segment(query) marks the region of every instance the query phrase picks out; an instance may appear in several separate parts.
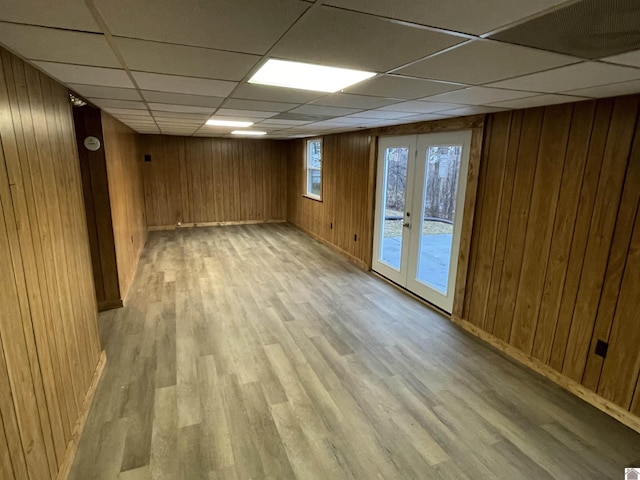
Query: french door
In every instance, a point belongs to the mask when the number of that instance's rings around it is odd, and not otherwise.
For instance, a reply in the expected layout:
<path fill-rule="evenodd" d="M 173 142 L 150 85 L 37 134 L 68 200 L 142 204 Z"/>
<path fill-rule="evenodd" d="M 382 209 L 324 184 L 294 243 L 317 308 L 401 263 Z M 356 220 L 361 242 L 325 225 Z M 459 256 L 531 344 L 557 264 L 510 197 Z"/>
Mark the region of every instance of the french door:
<path fill-rule="evenodd" d="M 452 132 L 379 138 L 378 163 L 374 241 L 373 270 L 388 278 L 449 313 L 452 309 L 466 184 L 471 136 L 471 131 Z"/>

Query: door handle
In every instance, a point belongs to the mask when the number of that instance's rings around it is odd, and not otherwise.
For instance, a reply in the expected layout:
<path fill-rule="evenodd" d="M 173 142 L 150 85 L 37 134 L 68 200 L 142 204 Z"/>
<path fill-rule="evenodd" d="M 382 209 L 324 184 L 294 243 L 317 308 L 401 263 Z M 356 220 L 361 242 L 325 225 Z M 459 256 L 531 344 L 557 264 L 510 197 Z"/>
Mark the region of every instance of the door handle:
<path fill-rule="evenodd" d="M 407 228 L 411 228 L 411 226 L 410 222 L 405 222 L 404 224 L 403 222 L 403 227 Z"/>

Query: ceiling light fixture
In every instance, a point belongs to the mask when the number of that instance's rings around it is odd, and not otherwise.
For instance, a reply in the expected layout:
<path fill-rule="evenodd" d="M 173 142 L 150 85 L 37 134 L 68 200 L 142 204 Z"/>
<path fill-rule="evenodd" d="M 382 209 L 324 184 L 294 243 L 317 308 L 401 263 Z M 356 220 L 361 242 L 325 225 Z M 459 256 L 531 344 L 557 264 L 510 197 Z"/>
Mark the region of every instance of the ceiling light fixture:
<path fill-rule="evenodd" d="M 333 93 L 377 75 L 375 73 L 363 71 L 281 60 L 270 59 L 250 78 L 249 83 Z"/>
<path fill-rule="evenodd" d="M 264 131 L 246 130 L 235 130 L 231 132 L 231 134 L 236 135 L 241 135 L 260 136 L 265 135 L 268 133 Z"/>
<path fill-rule="evenodd" d="M 206 121 L 206 125 L 213 126 L 217 126 L 240 127 L 248 127 L 254 124 L 253 122 L 243 121 L 236 121 L 222 120 L 210 119 Z"/>
<path fill-rule="evenodd" d="M 87 104 L 83 99 L 70 92 L 69 93 L 69 97 L 71 102 L 73 106 L 80 107 L 86 106 Z"/>

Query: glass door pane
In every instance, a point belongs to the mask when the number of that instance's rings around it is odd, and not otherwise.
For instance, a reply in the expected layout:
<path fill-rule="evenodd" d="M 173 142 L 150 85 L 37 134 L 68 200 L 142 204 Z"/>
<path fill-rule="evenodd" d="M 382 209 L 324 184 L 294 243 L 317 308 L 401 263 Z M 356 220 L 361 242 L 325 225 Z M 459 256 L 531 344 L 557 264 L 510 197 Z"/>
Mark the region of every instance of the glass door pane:
<path fill-rule="evenodd" d="M 407 183 L 407 171 L 409 152 L 409 147 L 393 147 L 384 149 L 383 206 L 379 255 L 379 260 L 398 271 L 401 267 L 403 236 L 403 229 Z"/>
<path fill-rule="evenodd" d="M 429 146 L 426 151 L 422 205 L 420 223 L 420 236 L 417 272 L 417 280 L 442 294 L 446 296 L 450 287 L 449 283 L 453 246 L 453 233 L 456 214 L 457 194 L 462 152 L 462 145 L 441 145 L 437 146 Z"/>
<path fill-rule="evenodd" d="M 416 135 L 409 136 L 387 137 L 380 137 L 378 144 L 377 178 L 376 187 L 376 214 L 374 228 L 374 245 L 372 263 L 372 269 L 377 272 L 402 286 L 406 285 L 409 260 L 410 226 L 410 209 L 412 202 L 413 183 L 416 154 Z"/>

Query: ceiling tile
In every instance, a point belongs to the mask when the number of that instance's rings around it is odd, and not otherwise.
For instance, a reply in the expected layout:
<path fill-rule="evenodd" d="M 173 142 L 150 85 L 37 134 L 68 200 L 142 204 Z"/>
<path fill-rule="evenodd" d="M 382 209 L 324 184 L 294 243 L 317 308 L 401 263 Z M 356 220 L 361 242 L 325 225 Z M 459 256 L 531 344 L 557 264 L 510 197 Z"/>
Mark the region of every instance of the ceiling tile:
<path fill-rule="evenodd" d="M 351 114 L 356 113 L 363 109 L 354 109 L 338 107 L 323 106 L 317 105 L 304 105 L 294 109 L 290 112 L 296 113 L 316 115 L 335 116 L 342 116 Z"/>
<path fill-rule="evenodd" d="M 187 105 L 213 107 L 218 107 L 224 101 L 224 97 L 218 97 L 195 95 L 175 93 L 142 90 L 142 94 L 148 102 Z"/>
<path fill-rule="evenodd" d="M 276 45 L 270 54 L 276 57 L 326 65 L 384 72 L 461 42 L 463 38 L 415 26 L 363 14 L 321 6 L 299 20 Z"/>
<path fill-rule="evenodd" d="M 410 0 L 325 0 L 326 4 L 332 5 L 373 14 L 471 34 L 482 34 L 563 3 L 567 0 L 485 0 L 479 1 L 457 0 L 449 0 L 445 2 L 434 0 L 424 0 L 420 1 Z"/>
<path fill-rule="evenodd" d="M 350 108 L 369 109 L 381 107 L 402 101 L 398 99 L 369 96 L 338 93 L 333 93 L 311 102 L 315 105 L 322 105 L 329 106 Z"/>
<path fill-rule="evenodd" d="M 264 54 L 311 4 L 296 0 L 248 0 L 216 1 L 184 0 L 177 2 L 173 0 L 94 0 L 95 4 L 105 20 L 113 35 L 186 45 L 199 46 L 247 53 Z"/>
<path fill-rule="evenodd" d="M 563 53 L 586 59 L 596 59 L 640 48 L 640 35 L 638 35 L 638 26 L 640 22 L 640 9 L 636 0 L 581 0 L 567 3 L 565 7 L 553 11 L 499 32 L 491 37 L 506 42 L 538 48 L 545 50 Z"/>
<path fill-rule="evenodd" d="M 414 99 L 460 89 L 466 87 L 467 85 L 456 84 L 403 77 L 395 75 L 380 75 L 368 80 L 360 83 L 345 90 L 346 93 L 353 93 L 391 98 Z"/>
<path fill-rule="evenodd" d="M 564 92 L 566 94 L 597 98 L 602 98 L 614 96 L 627 95 L 636 93 L 640 93 L 640 80 L 633 80 L 635 81 L 624 82 L 581 89 Z"/>
<path fill-rule="evenodd" d="M 175 128 L 188 129 L 193 130 L 199 128 L 204 122 L 192 122 L 188 123 L 182 122 L 170 122 L 156 121 L 158 127 L 163 128 Z"/>
<path fill-rule="evenodd" d="M 58 63 L 35 61 L 34 64 L 55 78 L 64 83 L 77 83 L 100 86 L 106 86 L 128 88 L 134 87 L 128 76 L 124 70 L 96 67 L 83 66 Z"/>
<path fill-rule="evenodd" d="M 203 107 L 199 106 L 179 105 L 149 102 L 149 108 L 154 111 L 171 112 L 191 113 L 210 114 L 215 110 L 215 107 Z"/>
<path fill-rule="evenodd" d="M 380 108 L 380 110 L 394 111 L 397 112 L 420 113 L 430 113 L 459 107 L 459 105 L 452 103 L 433 102 L 413 101 L 404 102 Z"/>
<path fill-rule="evenodd" d="M 83 0 L 30 0 L 4 2 L 0 11 L 0 19 L 12 22 L 53 27 L 82 31 L 100 32 L 95 22 L 92 15 Z"/>
<path fill-rule="evenodd" d="M 311 122 L 308 120 L 293 120 L 279 119 L 269 118 L 260 123 L 264 123 L 273 126 L 279 125 L 282 126 L 288 126 L 301 125 L 306 124 Z"/>
<path fill-rule="evenodd" d="M 591 62 L 584 63 L 568 66 L 490 84 L 489 86 L 518 90 L 543 92 L 548 93 L 556 93 L 629 80 L 640 79 L 640 69 L 636 69 L 603 63 Z"/>
<path fill-rule="evenodd" d="M 418 77 L 476 85 L 513 77 L 579 62 L 577 58 L 489 40 L 477 40 L 469 42 L 396 71 L 395 73 Z"/>
<path fill-rule="evenodd" d="M 141 72 L 132 72 L 135 79 L 142 90 L 152 90 L 179 93 L 186 93 L 199 95 L 224 97 L 231 93 L 237 84 L 236 82 L 188 77 L 160 74 Z"/>
<path fill-rule="evenodd" d="M 102 108 L 123 108 L 141 110 L 147 110 L 146 105 L 141 101 L 113 100 L 115 99 L 101 99 L 87 98 L 89 101 Z"/>
<path fill-rule="evenodd" d="M 77 32 L 50 28 L 4 23 L 0 23 L 0 42 L 26 59 L 95 66 L 120 68 L 121 66 L 107 42 L 103 34 Z"/>
<path fill-rule="evenodd" d="M 124 38 L 115 38 L 115 42 L 127 65 L 131 70 L 208 78 L 223 80 L 241 80 L 261 58 L 260 56 L 194 47 Z"/>
<path fill-rule="evenodd" d="M 381 110 L 369 110 L 351 115 L 346 118 L 358 118 L 381 119 L 392 119 L 404 117 L 412 115 L 412 113 L 402 112 L 396 112 Z"/>
<path fill-rule="evenodd" d="M 640 50 L 637 50 L 609 57 L 607 57 L 602 59 L 602 61 L 624 65 L 626 65 L 640 68 Z"/>
<path fill-rule="evenodd" d="M 125 121 L 144 124 L 155 123 L 152 116 L 147 112 L 141 111 L 139 112 L 143 113 L 147 115 L 139 115 L 123 114 L 110 112 L 109 110 L 104 110 L 109 114 L 123 121 Z"/>
<path fill-rule="evenodd" d="M 121 108 L 111 107 L 107 107 L 103 109 L 115 117 L 124 116 L 137 116 L 135 117 L 144 116 L 151 116 L 147 111 L 137 109 Z"/>
<path fill-rule="evenodd" d="M 139 101 L 141 98 L 137 90 L 130 88 L 120 88 L 97 86 L 68 83 L 67 86 L 82 96 L 88 98 L 97 98 L 126 100 Z"/>
<path fill-rule="evenodd" d="M 444 119 L 453 117 L 452 115 L 448 115 L 443 112 L 441 113 L 430 113 L 414 115 L 402 118 L 402 122 L 417 122 L 437 120 Z"/>
<path fill-rule="evenodd" d="M 243 83 L 234 91 L 232 97 L 238 99 L 256 100 L 283 103 L 306 103 L 325 95 L 324 93 L 305 90 L 278 87 Z"/>
<path fill-rule="evenodd" d="M 139 133 L 144 134 L 160 134 L 160 130 L 156 127 L 155 126 L 151 127 L 144 127 L 136 126 L 132 128 Z"/>
<path fill-rule="evenodd" d="M 439 112 L 444 115 L 459 116 L 472 115 L 490 113 L 506 110 L 506 108 L 501 108 L 497 106 L 465 106 L 460 108 Z"/>
<path fill-rule="evenodd" d="M 584 98 L 575 96 L 546 94 L 548 95 L 543 95 L 493 103 L 492 106 L 514 109 L 523 108 L 528 108 L 549 105 L 573 102 L 584 100 Z"/>
<path fill-rule="evenodd" d="M 119 120 L 126 124 L 130 126 L 143 126 L 155 127 L 156 123 L 152 120 L 137 120 L 119 117 L 118 120 Z"/>
<path fill-rule="evenodd" d="M 419 99 L 424 101 L 443 102 L 447 102 L 470 105 L 479 105 L 501 101 L 538 95 L 539 93 L 518 91 L 476 86 Z"/>
<path fill-rule="evenodd" d="M 173 118 L 192 119 L 203 120 L 208 118 L 211 114 L 193 113 L 172 112 L 160 111 L 152 111 L 154 117 L 158 118 L 173 119 Z"/>
<path fill-rule="evenodd" d="M 119 118 L 128 118 L 134 120 L 147 119 L 151 119 L 151 113 L 147 110 L 123 109 L 119 109 L 109 108 L 104 110 L 110 112 L 110 114 Z"/>
<path fill-rule="evenodd" d="M 298 103 L 290 103 L 272 102 L 256 100 L 250 100 L 231 98 L 224 103 L 224 108 L 234 109 L 260 111 L 275 112 L 281 112 L 289 110 L 296 107 Z"/>
<path fill-rule="evenodd" d="M 216 111 L 216 115 L 231 116 L 242 116 L 252 118 L 268 118 L 279 114 L 281 112 L 273 112 L 257 111 L 249 110 L 231 109 L 221 108 Z"/>

